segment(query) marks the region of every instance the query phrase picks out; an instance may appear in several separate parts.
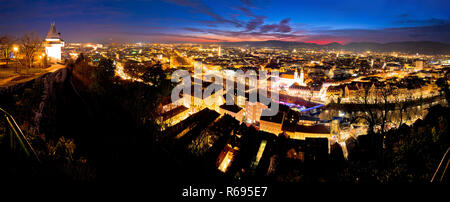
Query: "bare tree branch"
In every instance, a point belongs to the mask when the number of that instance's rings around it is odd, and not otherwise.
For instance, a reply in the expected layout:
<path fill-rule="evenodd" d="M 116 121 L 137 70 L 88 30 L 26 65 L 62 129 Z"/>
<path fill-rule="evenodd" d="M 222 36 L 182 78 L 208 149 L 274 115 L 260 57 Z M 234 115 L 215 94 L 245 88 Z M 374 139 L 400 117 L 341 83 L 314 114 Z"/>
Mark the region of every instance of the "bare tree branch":
<path fill-rule="evenodd" d="M 31 32 L 23 35 L 20 39 L 21 46 L 20 51 L 22 55 L 22 56 L 21 60 L 19 60 L 22 65 L 30 69 L 32 66 L 34 61 L 34 57 L 36 53 L 42 49 L 42 39 L 37 35 L 33 32 Z"/>

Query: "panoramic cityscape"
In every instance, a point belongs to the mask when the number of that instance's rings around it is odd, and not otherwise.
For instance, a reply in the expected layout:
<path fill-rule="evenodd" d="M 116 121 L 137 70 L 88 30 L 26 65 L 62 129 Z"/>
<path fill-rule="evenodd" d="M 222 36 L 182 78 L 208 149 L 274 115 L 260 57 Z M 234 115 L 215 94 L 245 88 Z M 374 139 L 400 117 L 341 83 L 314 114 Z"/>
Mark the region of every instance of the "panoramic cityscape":
<path fill-rule="evenodd" d="M 328 185 L 381 184 L 448 184 L 448 173 L 450 142 L 449 123 L 450 15 L 447 10 L 450 5 L 447 1 L 375 1 L 370 3 L 355 1 L 272 1 L 268 0 L 204 1 L 197 0 L 129 1 L 65 1 L 3 1 L 2 18 L 11 20 L 0 21 L 0 156 L 2 162 L 0 177 L 2 181 L 112 184 L 146 183 L 157 187 L 154 194 L 179 199 L 274 199 L 282 196 L 294 197 L 296 192 Z"/>

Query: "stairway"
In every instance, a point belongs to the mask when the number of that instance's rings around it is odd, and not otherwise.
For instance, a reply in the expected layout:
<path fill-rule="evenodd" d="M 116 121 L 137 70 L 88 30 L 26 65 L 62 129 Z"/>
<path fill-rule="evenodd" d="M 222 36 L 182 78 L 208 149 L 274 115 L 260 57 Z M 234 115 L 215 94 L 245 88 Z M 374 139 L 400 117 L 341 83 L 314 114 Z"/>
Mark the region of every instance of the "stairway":
<path fill-rule="evenodd" d="M 448 168 L 450 165 L 450 146 L 446 151 L 441 160 L 439 165 L 434 174 L 431 180 L 431 183 L 448 183 L 449 181 Z"/>
<path fill-rule="evenodd" d="M 17 179 L 23 177 L 32 176 L 34 168 L 36 165 L 40 164 L 40 160 L 32 146 L 28 140 L 25 136 L 13 117 L 8 113 L 4 110 L 0 108 L 0 180 L 9 179 Z"/>

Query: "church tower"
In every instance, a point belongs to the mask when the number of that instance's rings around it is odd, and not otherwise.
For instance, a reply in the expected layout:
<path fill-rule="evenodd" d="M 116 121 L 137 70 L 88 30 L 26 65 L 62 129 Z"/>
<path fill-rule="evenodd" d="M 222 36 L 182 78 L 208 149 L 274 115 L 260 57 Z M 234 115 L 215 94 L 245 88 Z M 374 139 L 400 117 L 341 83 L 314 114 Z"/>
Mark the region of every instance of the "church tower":
<path fill-rule="evenodd" d="M 294 80 L 298 80 L 298 68 L 296 68 L 294 74 Z"/>
<path fill-rule="evenodd" d="M 304 85 L 304 72 L 303 67 L 302 67 L 300 75 L 300 84 L 303 85 Z"/>
<path fill-rule="evenodd" d="M 52 23 L 49 31 L 46 37 L 44 42 L 45 46 L 45 51 L 50 61 L 50 62 L 55 63 L 61 61 L 61 49 L 64 45 L 64 41 L 61 38 L 61 34 L 56 31 L 56 28 L 54 23 Z"/>

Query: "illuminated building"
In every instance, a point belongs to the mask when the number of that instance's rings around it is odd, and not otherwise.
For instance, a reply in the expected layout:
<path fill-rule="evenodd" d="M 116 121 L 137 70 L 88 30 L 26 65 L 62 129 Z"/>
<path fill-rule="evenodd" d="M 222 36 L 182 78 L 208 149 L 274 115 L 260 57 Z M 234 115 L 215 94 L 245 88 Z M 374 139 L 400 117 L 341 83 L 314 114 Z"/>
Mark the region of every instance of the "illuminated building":
<path fill-rule="evenodd" d="M 418 70 L 422 70 L 423 68 L 423 61 L 422 60 L 419 60 L 415 61 L 415 69 Z"/>
<path fill-rule="evenodd" d="M 282 127 L 285 114 L 285 113 L 280 112 L 273 116 L 262 116 L 260 119 L 260 129 L 261 131 L 265 131 L 273 134 L 278 135 L 282 132 Z"/>
<path fill-rule="evenodd" d="M 228 99 L 232 99 L 234 104 L 242 108 L 245 108 L 246 106 L 246 102 L 247 98 L 245 97 L 245 93 L 241 91 L 235 89 L 227 92 L 224 96 L 224 102 L 225 104 L 226 100 L 228 96 Z"/>
<path fill-rule="evenodd" d="M 281 74 L 278 81 L 274 84 L 271 84 L 272 87 L 283 87 L 288 88 L 291 86 L 295 85 L 302 86 L 306 86 L 304 79 L 305 75 L 304 74 L 303 68 L 302 67 L 300 75 L 298 75 L 298 70 L 296 69 L 293 75 L 288 73 Z"/>
<path fill-rule="evenodd" d="M 301 140 L 306 140 L 306 138 L 327 138 L 329 141 L 332 140 L 332 134 L 329 124 L 324 124 L 320 123 L 320 119 L 318 118 L 307 116 L 297 116 L 291 113 L 287 113 L 282 125 L 282 132 L 287 135 L 290 139 Z M 339 133 L 336 130 L 332 132 Z M 335 126 L 337 125 L 332 125 Z"/>
<path fill-rule="evenodd" d="M 173 102 L 170 96 L 167 96 L 162 99 L 158 107 L 158 111 L 162 114 L 172 110 L 180 106 L 181 105 L 183 105 L 183 99 L 181 98 L 178 99 L 174 101 Z"/>
<path fill-rule="evenodd" d="M 303 85 L 305 85 L 304 82 L 304 71 L 302 67 L 301 72 L 299 80 L 299 83 Z M 295 79 L 297 80 L 299 78 L 296 77 Z M 296 69 L 296 73 L 297 75 L 297 71 Z"/>
<path fill-rule="evenodd" d="M 244 110 L 240 107 L 236 105 L 230 105 L 224 104 L 219 107 L 219 113 L 222 114 L 227 114 L 235 118 L 236 120 L 241 121 L 242 121 L 244 114 Z"/>
<path fill-rule="evenodd" d="M 185 119 L 189 116 L 189 109 L 184 106 L 185 105 L 181 105 L 173 109 L 162 114 L 162 115 L 157 121 L 157 123 L 161 126 L 161 130 L 164 130 L 169 127 L 175 125 Z"/>
<path fill-rule="evenodd" d="M 45 46 L 45 51 L 51 63 L 52 62 L 57 62 L 61 61 L 61 48 L 64 47 L 64 42 L 61 38 L 61 34 L 56 31 L 56 28 L 54 23 L 52 23 L 49 31 L 46 37 L 44 42 Z"/>
<path fill-rule="evenodd" d="M 221 172 L 225 173 L 227 172 L 239 149 L 238 147 L 234 147 L 230 144 L 227 144 L 220 154 L 217 160 L 217 164 L 218 168 Z"/>
<path fill-rule="evenodd" d="M 203 71 L 204 65 L 203 66 L 202 62 L 197 61 L 195 62 L 194 63 L 194 77 L 201 76 Z"/>
<path fill-rule="evenodd" d="M 259 164 L 260 161 L 265 150 L 267 143 L 267 141 L 266 140 L 262 140 L 256 156 L 254 161 L 252 163 L 251 167 L 252 169 L 256 169 Z"/>
<path fill-rule="evenodd" d="M 329 86 L 326 91 L 326 96 L 329 101 L 333 100 L 336 104 L 340 97 L 342 97 L 343 91 L 341 86 Z"/>
<path fill-rule="evenodd" d="M 288 88 L 289 90 L 290 95 L 297 96 L 306 97 L 310 95 L 311 94 L 311 90 L 310 87 L 301 85 L 298 83 L 296 82 L 293 84 Z"/>
<path fill-rule="evenodd" d="M 357 93 L 359 90 L 358 86 L 354 85 L 346 85 L 344 89 L 344 97 L 348 98 L 355 95 L 358 95 L 358 93 Z"/>
<path fill-rule="evenodd" d="M 261 114 L 263 109 L 267 109 L 267 105 L 262 104 L 264 103 L 256 102 L 252 102 L 248 101 L 247 103 L 246 101 L 246 108 L 245 106 L 246 116 L 245 114 L 246 120 L 247 122 L 252 123 L 259 122 L 260 120 Z"/>
<path fill-rule="evenodd" d="M 340 133 L 339 122 L 341 122 L 337 119 L 335 119 L 331 121 L 330 128 L 331 133 L 332 137 L 335 141 L 339 141 L 340 139 Z"/>
<path fill-rule="evenodd" d="M 205 91 L 206 87 L 209 87 L 206 83 L 202 83 L 204 84 L 195 84 L 191 86 L 191 92 L 183 92 L 183 99 L 182 103 L 188 108 L 190 108 L 191 113 L 195 113 L 202 110 L 206 108 L 208 108 L 212 110 L 219 111 L 219 106 L 223 104 L 223 87 L 216 84 L 211 84 L 210 86 L 221 90 L 217 91 L 212 92 L 214 93 L 208 94 L 203 94 Z M 195 93 L 195 89 L 200 89 L 199 93 Z"/>
<path fill-rule="evenodd" d="M 322 124 L 319 124 L 315 125 L 296 125 L 293 127 L 283 127 L 283 131 L 291 138 L 294 139 L 303 140 L 306 138 L 331 138 L 331 134 L 330 127 L 326 126 Z"/>

